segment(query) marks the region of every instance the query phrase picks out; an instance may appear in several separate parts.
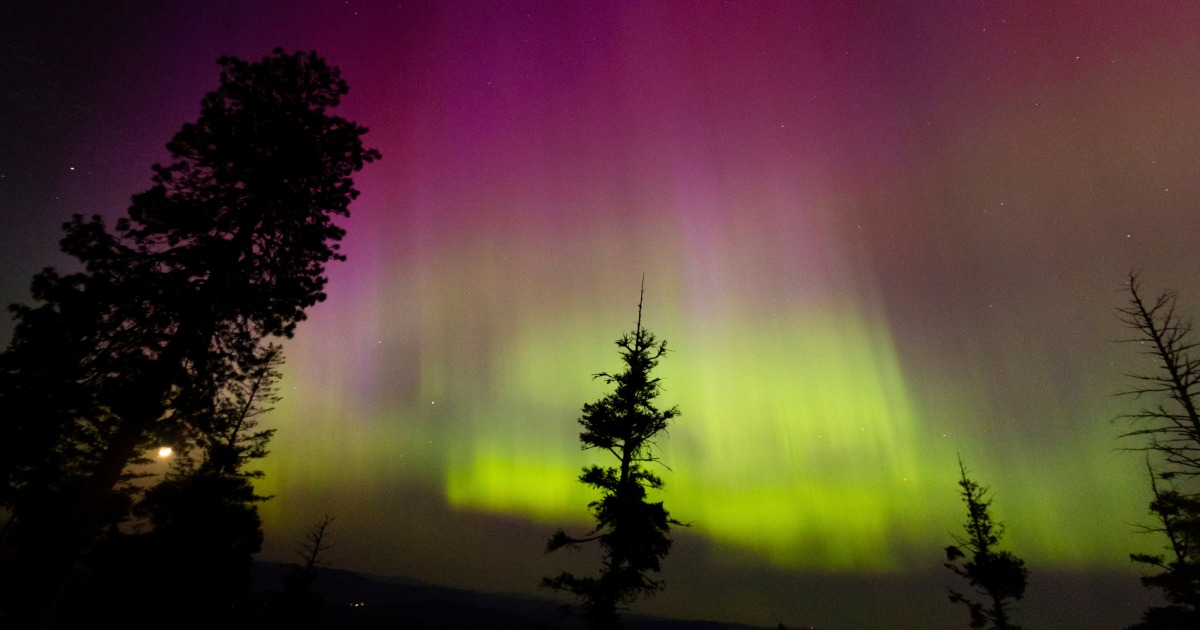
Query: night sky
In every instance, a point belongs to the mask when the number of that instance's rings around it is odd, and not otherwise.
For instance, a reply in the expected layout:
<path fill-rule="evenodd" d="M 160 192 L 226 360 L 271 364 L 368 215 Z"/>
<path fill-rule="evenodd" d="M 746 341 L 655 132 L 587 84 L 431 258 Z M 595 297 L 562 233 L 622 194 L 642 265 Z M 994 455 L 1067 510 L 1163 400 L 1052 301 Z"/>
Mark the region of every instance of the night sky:
<path fill-rule="evenodd" d="M 1145 520 L 1149 489 L 1141 456 L 1121 451 L 1124 373 L 1147 369 L 1115 316 L 1129 272 L 1137 269 L 1151 292 L 1175 288 L 1183 311 L 1200 314 L 1200 4 L 1172 1 L 818 3 L 684 0 L 673 2 L 330 2 L 82 3 L 54 8 L 14 2 L 0 8 L 0 303 L 27 302 L 29 277 L 43 266 L 70 264 L 56 250 L 62 222 L 75 212 L 117 218 L 167 155 L 164 145 L 216 85 L 220 55 L 259 59 L 275 48 L 315 50 L 341 69 L 352 90 L 337 113 L 371 128 L 365 140 L 385 156 L 354 178 L 362 192 L 345 223 L 347 262 L 331 266 L 328 295 L 288 343 L 282 401 L 266 423 L 279 429 L 265 464 L 264 559 L 288 560 L 307 523 L 336 514 L 329 562 L 339 567 L 485 590 L 534 593 L 542 575 L 594 566 L 591 555 L 541 554 L 555 526 L 585 532 L 591 493 L 574 480 L 582 466 L 604 457 L 578 449 L 579 408 L 608 391 L 589 375 L 621 368 L 614 340 L 634 326 L 640 279 L 646 276 L 644 323 L 672 348 L 658 369 L 666 390 L 659 401 L 682 412 L 661 444 L 666 508 L 687 523 L 665 565 L 666 590 L 635 609 L 673 616 L 836 628 L 966 626 L 966 612 L 945 601 L 944 588 L 960 583 L 939 563 L 965 516 L 956 485 L 958 455 L 994 496 L 993 514 L 1008 526 L 1004 545 L 1028 561 L 1032 584 L 1019 622 L 1065 628 L 1132 624 L 1147 601 L 1127 554 L 1159 545 L 1132 525 Z"/>

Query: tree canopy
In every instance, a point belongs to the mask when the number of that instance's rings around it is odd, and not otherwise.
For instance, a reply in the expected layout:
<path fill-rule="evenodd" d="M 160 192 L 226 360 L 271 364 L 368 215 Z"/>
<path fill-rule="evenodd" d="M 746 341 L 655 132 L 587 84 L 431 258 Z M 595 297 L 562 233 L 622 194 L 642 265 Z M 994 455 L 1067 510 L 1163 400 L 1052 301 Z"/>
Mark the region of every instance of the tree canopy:
<path fill-rule="evenodd" d="M 0 404 L 7 410 L 0 422 L 0 506 L 11 513 L 2 538 L 6 555 L 33 558 L 62 574 L 105 528 L 130 517 L 129 467 L 159 445 L 212 447 L 215 435 L 228 429 L 222 407 L 231 387 L 262 364 L 265 338 L 292 335 L 308 307 L 325 298 L 325 264 L 343 258 L 337 247 L 345 231 L 337 223 L 357 195 L 351 175 L 381 156 L 361 143 L 365 128 L 329 113 L 349 90 L 338 69 L 311 52 L 286 53 L 278 48 L 258 62 L 222 57 L 219 87 L 204 97 L 198 121 L 184 125 L 167 146 L 172 161 L 153 167 L 152 186 L 134 196 L 128 212 L 111 231 L 100 217 L 76 216 L 66 224 L 61 249 L 79 262 L 79 270 L 64 274 L 48 267 L 33 279 L 33 305 L 11 306 L 16 322 L 12 342 L 0 358 Z M 62 584 L 40 585 L 49 592 L 62 591 Z"/>

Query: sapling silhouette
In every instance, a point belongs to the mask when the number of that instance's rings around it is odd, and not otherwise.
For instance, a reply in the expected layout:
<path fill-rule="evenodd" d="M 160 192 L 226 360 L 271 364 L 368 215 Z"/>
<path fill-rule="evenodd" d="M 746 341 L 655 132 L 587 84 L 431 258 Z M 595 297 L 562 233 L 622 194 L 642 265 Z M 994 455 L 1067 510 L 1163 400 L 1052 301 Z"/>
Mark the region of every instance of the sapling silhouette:
<path fill-rule="evenodd" d="M 305 533 L 305 537 L 296 552 L 303 562 L 293 574 L 297 578 L 290 582 L 297 585 L 301 590 L 309 591 L 322 563 L 320 555 L 333 548 L 333 544 L 328 541 L 329 529 L 336 518 L 330 515 L 326 515 L 321 519 L 312 524 Z"/>
<path fill-rule="evenodd" d="M 326 515 L 310 525 L 296 551 L 302 562 L 284 577 L 284 590 L 280 601 L 282 621 L 289 627 L 319 627 L 323 616 L 325 600 L 313 587 L 323 561 L 321 555 L 334 547 L 329 541 L 330 527 L 336 519 L 330 515 Z"/>

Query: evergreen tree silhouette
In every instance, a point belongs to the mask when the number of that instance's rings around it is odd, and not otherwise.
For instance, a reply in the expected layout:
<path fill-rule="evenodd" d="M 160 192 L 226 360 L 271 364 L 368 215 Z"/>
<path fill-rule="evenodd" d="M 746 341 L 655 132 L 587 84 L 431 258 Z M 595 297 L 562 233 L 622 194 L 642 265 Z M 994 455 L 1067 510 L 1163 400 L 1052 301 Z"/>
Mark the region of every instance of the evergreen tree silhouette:
<path fill-rule="evenodd" d="M 962 500 L 967 505 L 968 516 L 964 526 L 966 536 L 953 536 L 957 544 L 948 546 L 945 550 L 947 562 L 945 566 L 966 580 L 982 600 L 978 600 L 953 589 L 948 590 L 950 602 L 964 604 L 969 610 L 971 628 L 991 628 L 995 630 L 1021 630 L 1011 622 L 1011 606 L 1023 597 L 1027 583 L 1028 572 L 1022 560 L 1011 553 L 998 549 L 1003 527 L 991 519 L 989 512 L 991 501 L 986 498 L 987 490 L 969 478 L 960 458 L 959 463 L 961 476 L 960 483 Z"/>
<path fill-rule="evenodd" d="M 571 593 L 579 599 L 585 614 L 598 629 L 620 627 L 619 609 L 662 588 L 662 581 L 653 577 L 670 548 L 669 527 L 683 524 L 671 518 L 661 502 L 648 501 L 647 489 L 661 489 L 664 481 L 646 467 L 659 461 L 652 451 L 657 437 L 679 413 L 676 407 L 660 411 L 653 402 L 661 390 L 660 380 L 650 375 L 666 351 L 666 343 L 642 327 L 642 302 L 640 298 L 636 328 L 616 341 L 626 369 L 618 374 L 600 373 L 593 376 L 616 386 L 613 393 L 582 407 L 580 440 L 583 448 L 603 450 L 616 460 L 616 465 L 605 467 L 595 465 L 585 468 L 578 480 L 600 492 L 600 498 L 589 505 L 597 526 L 584 537 L 572 537 L 559 528 L 547 543 L 546 552 L 597 541 L 602 549 L 602 565 L 598 577 L 579 577 L 565 571 L 556 577 L 543 579 L 542 586 Z"/>
<path fill-rule="evenodd" d="M 110 232 L 99 217 L 75 216 L 65 227 L 62 250 L 79 261 L 83 270 L 63 275 L 50 268 L 35 276 L 31 292 L 38 306 L 12 306 L 16 321 L 11 345 L 0 357 L 0 480 L 0 507 L 10 512 L 1 546 L 4 573 L 22 588 L 8 589 L 0 609 L 41 610 L 41 624 L 49 624 L 56 601 L 69 591 L 69 576 L 102 534 L 128 518 L 135 499 L 129 469 L 163 443 L 185 452 L 197 444 L 221 458 L 206 441 L 222 430 L 217 407 L 229 384 L 255 369 L 268 336 L 291 336 L 308 307 L 324 298 L 325 264 L 342 258 L 337 246 L 345 231 L 334 223 L 357 195 L 350 176 L 380 155 L 362 144 L 365 128 L 328 113 L 348 90 L 338 70 L 313 53 L 288 54 L 278 49 L 257 63 L 224 56 L 219 88 L 204 97 L 198 122 L 184 125 L 167 146 L 173 161 L 154 166 L 153 186 L 135 196 L 127 213 Z"/>
<path fill-rule="evenodd" d="M 1134 628 L 1200 628 L 1200 487 L 1200 399 L 1196 396 L 1200 382 L 1200 360 L 1190 356 L 1196 344 L 1191 338 L 1191 324 L 1176 313 L 1176 295 L 1167 291 L 1151 299 L 1143 297 L 1137 277 L 1132 273 L 1127 286 L 1129 301 L 1126 307 L 1118 309 L 1120 320 L 1136 334 L 1126 341 L 1136 343 L 1143 353 L 1154 359 L 1155 371 L 1129 375 L 1137 385 L 1121 393 L 1138 398 L 1147 398 L 1152 402 L 1137 412 L 1124 417 L 1133 428 L 1123 436 L 1144 440 L 1144 445 L 1133 449 L 1145 451 L 1153 498 L 1148 508 L 1156 524 L 1142 529 L 1166 536 L 1165 554 L 1130 554 L 1132 560 L 1156 571 L 1142 578 L 1144 586 L 1161 590 L 1168 603 L 1166 607 L 1152 607 Z"/>

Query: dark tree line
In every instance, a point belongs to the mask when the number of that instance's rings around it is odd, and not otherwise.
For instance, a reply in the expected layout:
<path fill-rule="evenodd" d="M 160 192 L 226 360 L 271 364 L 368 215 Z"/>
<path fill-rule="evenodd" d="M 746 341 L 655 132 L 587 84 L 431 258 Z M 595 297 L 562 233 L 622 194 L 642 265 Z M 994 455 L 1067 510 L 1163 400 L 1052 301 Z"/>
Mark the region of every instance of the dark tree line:
<path fill-rule="evenodd" d="M 16 322 L 12 340 L 0 363 L 0 506 L 6 514 L 0 545 L 4 618 L 41 625 L 70 625 L 71 601 L 99 583 L 115 548 L 132 543 L 122 528 L 138 521 L 152 525 L 155 540 L 178 551 L 219 547 L 243 562 L 262 542 L 248 462 L 265 454 L 270 432 L 255 429 L 254 416 L 270 405 L 279 352 L 267 339 L 291 336 L 307 308 L 324 298 L 325 264 L 342 258 L 337 246 L 345 231 L 334 223 L 357 195 L 350 175 L 380 155 L 362 144 L 365 128 L 328 113 L 348 90 L 338 70 L 313 53 L 288 54 L 278 49 L 258 63 L 223 57 L 219 88 L 204 97 L 198 122 L 184 125 L 167 146 L 172 162 L 155 166 L 151 188 L 134 196 L 127 214 L 110 230 L 99 217 L 76 216 L 66 224 L 61 250 L 78 261 L 80 269 L 67 274 L 48 268 L 32 280 L 33 305 L 11 306 Z M 133 467 L 163 444 L 181 454 L 168 479 L 143 494 L 132 475 Z"/>

